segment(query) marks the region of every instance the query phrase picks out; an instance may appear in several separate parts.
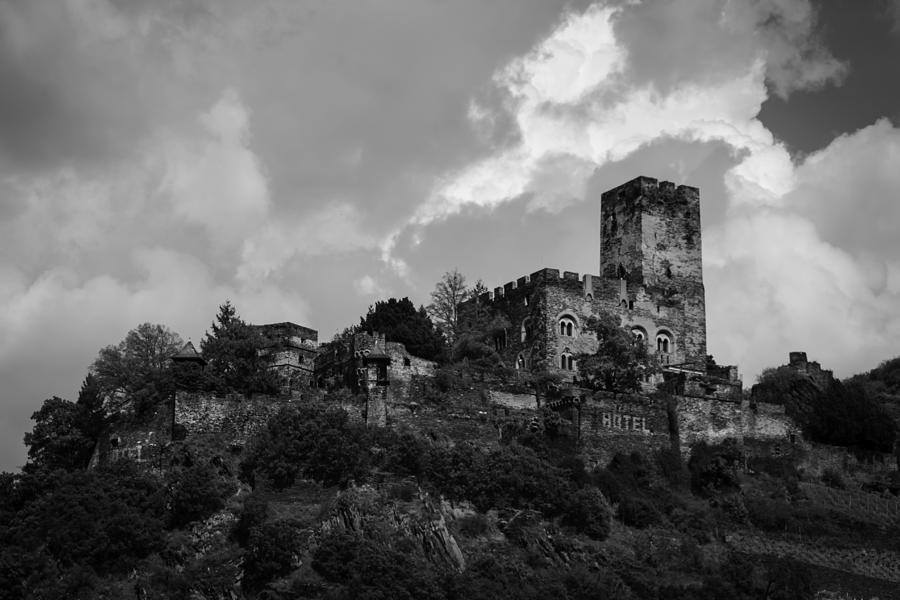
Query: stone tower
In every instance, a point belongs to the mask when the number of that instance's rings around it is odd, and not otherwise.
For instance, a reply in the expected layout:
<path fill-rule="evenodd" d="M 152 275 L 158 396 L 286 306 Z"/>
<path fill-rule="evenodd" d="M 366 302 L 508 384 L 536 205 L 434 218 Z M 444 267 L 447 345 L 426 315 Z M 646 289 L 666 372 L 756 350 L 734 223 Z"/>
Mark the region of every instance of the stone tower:
<path fill-rule="evenodd" d="M 701 363 L 706 355 L 705 295 L 702 270 L 699 188 L 665 182 L 642 176 L 607 191 L 601 197 L 601 241 L 600 274 L 607 281 L 618 280 L 620 302 L 645 314 L 661 325 L 666 324 L 668 339 L 647 331 L 649 345 L 653 347 L 671 346 L 666 353 L 684 362 Z"/>

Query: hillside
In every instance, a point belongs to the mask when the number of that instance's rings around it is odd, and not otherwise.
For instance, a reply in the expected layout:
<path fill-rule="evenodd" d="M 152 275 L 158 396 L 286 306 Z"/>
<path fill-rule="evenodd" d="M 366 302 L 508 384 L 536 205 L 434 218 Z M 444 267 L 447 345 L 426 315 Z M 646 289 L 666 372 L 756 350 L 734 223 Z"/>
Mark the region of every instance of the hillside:
<path fill-rule="evenodd" d="M 0 598 L 725 598 L 810 598 L 824 589 L 843 594 L 829 597 L 895 597 L 900 583 L 900 502 L 887 491 L 877 494 L 858 489 L 867 476 L 865 460 L 844 460 L 845 468 L 811 469 L 816 452 L 797 447 L 779 456 L 750 458 L 734 443 L 695 446 L 688 461 L 667 450 L 616 455 L 608 465 L 586 466 L 571 423 L 550 410 L 526 428 L 510 429 L 499 440 L 494 425 L 470 408 L 483 404 L 484 388 L 469 379 L 421 399 L 433 408 L 433 417 L 421 430 L 367 427 L 351 414 L 356 399 L 339 390 L 287 406 L 242 449 L 211 433 L 169 445 L 164 468 L 139 469 L 124 460 L 89 471 L 34 468 L 2 479 Z"/>

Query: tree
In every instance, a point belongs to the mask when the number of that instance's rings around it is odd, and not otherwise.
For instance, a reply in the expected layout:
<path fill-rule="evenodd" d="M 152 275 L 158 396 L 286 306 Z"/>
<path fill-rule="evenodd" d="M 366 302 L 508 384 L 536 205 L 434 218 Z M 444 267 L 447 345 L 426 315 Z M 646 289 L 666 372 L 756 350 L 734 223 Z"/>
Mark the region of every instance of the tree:
<path fill-rule="evenodd" d="M 432 304 L 427 307 L 428 313 L 441 331 L 449 344 L 453 344 L 457 338 L 460 326 L 458 310 L 459 304 L 471 297 L 471 291 L 466 285 L 465 278 L 455 267 L 452 271 L 446 272 L 437 284 L 431 294 Z"/>
<path fill-rule="evenodd" d="M 143 323 L 127 333 L 126 337 L 116 346 L 111 345 L 101 349 L 90 369 L 102 394 L 108 399 L 130 399 L 138 412 L 173 392 L 173 384 L 170 358 L 183 346 L 183 340 L 179 335 L 160 324 Z"/>
<path fill-rule="evenodd" d="M 201 343 L 201 353 L 207 361 L 206 374 L 206 386 L 210 389 L 218 391 L 236 391 L 246 393 L 259 392 L 268 393 L 276 391 L 278 386 L 265 358 L 259 355 L 259 350 L 263 344 L 262 336 L 251 326 L 243 321 L 229 300 L 220 306 L 215 320 Z"/>
<path fill-rule="evenodd" d="M 622 327 L 619 318 L 614 315 L 603 313 L 598 317 L 592 318 L 586 326 L 596 334 L 598 341 L 598 350 L 593 354 L 582 354 L 578 356 L 579 375 L 589 385 L 597 389 L 618 392 L 638 391 L 640 387 L 641 376 L 649 367 L 647 349 L 644 341 L 636 337 Z"/>
<path fill-rule="evenodd" d="M 24 442 L 28 449 L 28 463 L 25 470 L 36 470 L 37 468 L 75 470 L 86 467 L 90 458 L 97 438 L 92 436 L 83 428 L 86 421 L 83 408 L 72 402 L 58 397 L 54 397 L 44 401 L 40 409 L 31 416 L 35 423 L 33 431 L 25 434 Z"/>
<path fill-rule="evenodd" d="M 465 361 L 476 367 L 487 369 L 492 368 L 502 363 L 502 359 L 495 347 L 494 338 L 499 335 L 503 335 L 511 326 L 507 317 L 501 313 L 494 312 L 490 306 L 484 306 L 475 295 L 475 301 L 464 306 L 459 318 L 458 334 L 451 350 L 451 357 L 454 362 Z M 480 281 L 476 285 L 475 291 L 482 285 Z"/>
<path fill-rule="evenodd" d="M 417 309 L 409 299 L 405 297 L 401 299 L 391 298 L 386 301 L 378 301 L 360 321 L 360 331 L 384 333 L 387 341 L 403 343 L 409 353 L 421 358 L 438 361 L 443 360 L 445 353 L 445 344 L 442 335 L 435 327 L 423 306 Z"/>

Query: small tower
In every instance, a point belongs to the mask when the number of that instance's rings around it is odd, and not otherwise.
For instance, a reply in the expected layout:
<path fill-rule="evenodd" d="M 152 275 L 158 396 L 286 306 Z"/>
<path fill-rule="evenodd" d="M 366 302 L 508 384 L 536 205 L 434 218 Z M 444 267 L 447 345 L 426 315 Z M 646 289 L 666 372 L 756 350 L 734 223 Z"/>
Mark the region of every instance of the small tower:
<path fill-rule="evenodd" d="M 198 353 L 191 341 L 188 341 L 182 348 L 180 351 L 171 357 L 176 364 L 195 364 L 201 367 L 206 365 L 206 360 Z"/>

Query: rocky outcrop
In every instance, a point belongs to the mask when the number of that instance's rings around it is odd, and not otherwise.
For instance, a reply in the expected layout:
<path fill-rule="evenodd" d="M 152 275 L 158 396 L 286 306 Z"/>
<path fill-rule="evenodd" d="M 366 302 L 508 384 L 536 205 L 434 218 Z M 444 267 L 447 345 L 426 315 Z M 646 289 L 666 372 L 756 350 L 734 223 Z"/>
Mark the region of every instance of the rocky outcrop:
<path fill-rule="evenodd" d="M 393 532 L 413 541 L 426 558 L 436 564 L 448 566 L 460 571 L 466 567 L 465 558 L 448 526 L 448 520 L 453 520 L 453 514 L 444 504 L 419 489 L 414 499 L 403 501 L 385 498 L 381 491 L 374 487 L 368 486 L 352 487 L 339 495 L 321 526 L 319 531 L 323 535 L 339 529 L 365 536 L 382 537 L 385 525 Z"/>

